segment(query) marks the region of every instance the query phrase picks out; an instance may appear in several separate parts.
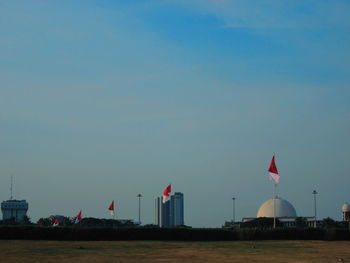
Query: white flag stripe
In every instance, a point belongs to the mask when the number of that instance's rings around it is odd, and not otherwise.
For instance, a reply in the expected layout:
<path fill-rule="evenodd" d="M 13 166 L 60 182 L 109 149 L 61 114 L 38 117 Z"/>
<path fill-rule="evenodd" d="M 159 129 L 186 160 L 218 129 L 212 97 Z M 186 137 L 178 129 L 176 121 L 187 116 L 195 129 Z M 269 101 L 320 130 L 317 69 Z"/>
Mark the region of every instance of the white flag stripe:
<path fill-rule="evenodd" d="M 274 181 L 277 185 L 279 182 L 280 176 L 278 174 L 272 173 L 270 171 L 269 176 L 270 180 Z"/>
<path fill-rule="evenodd" d="M 163 201 L 161 202 L 165 203 L 171 199 L 170 195 L 168 196 L 164 196 L 163 194 Z"/>

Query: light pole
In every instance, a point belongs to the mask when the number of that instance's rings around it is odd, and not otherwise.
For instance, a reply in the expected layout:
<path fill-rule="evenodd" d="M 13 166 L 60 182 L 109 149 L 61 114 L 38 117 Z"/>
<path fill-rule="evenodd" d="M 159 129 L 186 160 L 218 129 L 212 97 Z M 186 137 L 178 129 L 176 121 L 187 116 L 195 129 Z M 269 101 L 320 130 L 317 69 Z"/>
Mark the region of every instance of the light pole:
<path fill-rule="evenodd" d="M 234 224 L 235 220 L 235 199 L 237 198 L 233 197 L 232 196 L 233 204 L 233 220 L 232 220 Z"/>
<path fill-rule="evenodd" d="M 139 218 L 138 219 L 140 225 L 141 223 L 141 219 L 140 221 L 141 217 L 141 208 L 140 210 L 141 206 L 141 199 L 142 195 L 140 194 L 137 195 L 137 196 L 139 200 Z"/>
<path fill-rule="evenodd" d="M 315 190 L 314 189 L 312 193 L 314 196 L 314 228 L 318 227 L 317 226 L 317 223 L 316 214 L 317 216 L 316 211 L 316 195 L 319 193 Z"/>

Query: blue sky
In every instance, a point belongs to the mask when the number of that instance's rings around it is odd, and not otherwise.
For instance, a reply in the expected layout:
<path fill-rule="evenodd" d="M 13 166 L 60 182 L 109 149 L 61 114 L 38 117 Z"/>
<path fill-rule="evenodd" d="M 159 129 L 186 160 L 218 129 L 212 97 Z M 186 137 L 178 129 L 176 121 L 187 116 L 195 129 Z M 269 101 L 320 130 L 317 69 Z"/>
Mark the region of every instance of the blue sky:
<path fill-rule="evenodd" d="M 137 218 L 137 193 L 143 193 L 143 222 L 154 222 L 154 200 L 170 181 L 175 191 L 185 192 L 185 223 L 194 226 L 220 226 L 231 217 L 232 196 L 236 196 L 237 218 L 254 216 L 262 202 L 271 197 L 272 187 L 265 171 L 274 152 L 281 177 L 278 194 L 291 202 L 301 216 L 312 216 L 312 189 L 319 190 L 319 216 L 340 219 L 340 209 L 345 200 L 349 202 L 350 110 L 350 61 L 350 5 L 348 1 L 238 1 L 230 0 L 92 1 L 0 1 L 0 173 L 0 199 L 8 199 L 11 173 L 15 178 L 15 197 L 28 199 L 30 206 L 29 214 L 33 219 L 54 214 L 75 215 L 80 208 L 86 216 L 107 217 L 110 200 L 115 199 L 120 218 Z"/>

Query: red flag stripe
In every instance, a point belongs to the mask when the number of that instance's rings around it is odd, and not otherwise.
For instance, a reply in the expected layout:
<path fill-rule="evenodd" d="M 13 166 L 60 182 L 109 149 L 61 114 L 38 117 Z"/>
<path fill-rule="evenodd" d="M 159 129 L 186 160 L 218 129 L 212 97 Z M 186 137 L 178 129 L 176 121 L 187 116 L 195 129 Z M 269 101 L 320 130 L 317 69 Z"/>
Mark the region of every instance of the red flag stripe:
<path fill-rule="evenodd" d="M 270 166 L 268 170 L 268 172 L 276 174 L 278 174 L 278 172 L 275 162 L 275 156 L 273 156 L 271 162 L 270 161 Z"/>
<path fill-rule="evenodd" d="M 114 200 L 113 200 L 108 209 L 110 211 L 114 211 Z"/>
<path fill-rule="evenodd" d="M 171 191 L 171 184 L 169 184 L 166 188 L 163 193 L 163 196 L 169 196 Z"/>

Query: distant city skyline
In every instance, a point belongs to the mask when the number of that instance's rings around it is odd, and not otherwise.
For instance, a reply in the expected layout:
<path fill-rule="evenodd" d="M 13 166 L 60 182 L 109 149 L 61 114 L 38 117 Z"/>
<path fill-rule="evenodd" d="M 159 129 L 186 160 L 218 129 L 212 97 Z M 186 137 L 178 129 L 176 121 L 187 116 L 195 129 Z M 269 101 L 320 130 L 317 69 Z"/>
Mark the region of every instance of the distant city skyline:
<path fill-rule="evenodd" d="M 34 221 L 52 215 L 74 216 L 82 208 L 85 216 L 109 218 L 106 206 L 114 199 L 117 217 L 138 219 L 138 194 L 142 193 L 142 224 L 154 223 L 154 197 L 161 195 L 165 186 L 170 183 L 185 195 L 185 224 L 196 227 L 220 227 L 224 221 L 232 219 L 232 195 L 235 199 L 235 218 L 254 217 L 261 204 L 272 197 L 273 189 L 267 171 L 271 157 L 275 153 L 280 179 L 277 194 L 292 203 L 300 216 L 314 216 L 312 190 L 317 190 L 317 219 L 328 217 L 341 220 L 341 206 L 349 201 L 350 111 L 350 3 L 344 0 L 270 1 L 244 0 L 230 1 L 198 0 L 80 1 L 0 0 L 0 201 L 10 198 L 10 177 L 14 176 L 14 198 L 26 200 L 29 204 L 28 216 Z"/>

